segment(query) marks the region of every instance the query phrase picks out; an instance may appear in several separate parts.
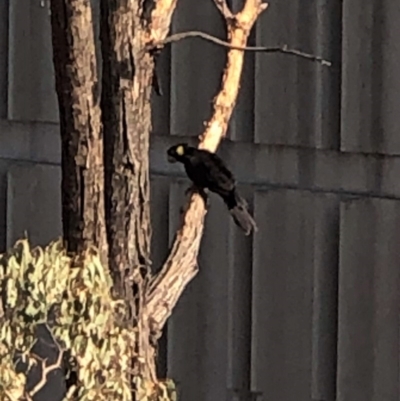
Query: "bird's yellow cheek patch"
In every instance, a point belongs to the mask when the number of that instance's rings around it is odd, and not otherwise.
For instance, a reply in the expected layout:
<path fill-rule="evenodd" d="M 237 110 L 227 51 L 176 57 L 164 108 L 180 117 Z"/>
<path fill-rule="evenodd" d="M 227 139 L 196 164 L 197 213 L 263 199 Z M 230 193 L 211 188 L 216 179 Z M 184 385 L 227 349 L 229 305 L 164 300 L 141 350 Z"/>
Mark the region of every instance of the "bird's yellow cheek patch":
<path fill-rule="evenodd" d="M 176 152 L 179 156 L 183 156 L 184 152 L 184 148 L 183 146 L 179 146 L 176 148 Z"/>

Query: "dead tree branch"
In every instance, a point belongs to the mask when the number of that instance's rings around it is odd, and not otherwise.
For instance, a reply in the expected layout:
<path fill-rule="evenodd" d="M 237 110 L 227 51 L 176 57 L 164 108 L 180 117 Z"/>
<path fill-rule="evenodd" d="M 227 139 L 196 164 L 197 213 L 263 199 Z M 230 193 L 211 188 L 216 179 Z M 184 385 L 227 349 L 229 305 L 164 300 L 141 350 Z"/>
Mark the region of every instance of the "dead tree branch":
<path fill-rule="evenodd" d="M 160 48 L 166 45 L 188 38 L 197 37 L 218 45 L 226 48 L 252 52 L 271 53 L 279 53 L 296 56 L 302 58 L 321 63 L 322 65 L 331 66 L 331 62 L 321 57 L 301 51 L 301 50 L 289 48 L 286 44 L 282 46 L 271 47 L 257 46 L 233 46 L 228 42 L 201 31 L 188 31 L 174 34 L 167 37 L 163 42 L 158 45 Z"/>
<path fill-rule="evenodd" d="M 155 276 L 150 285 L 147 295 L 147 311 L 152 324 L 155 331 L 160 331 L 166 322 L 183 291 L 190 281 L 198 273 L 197 260 L 203 229 L 206 210 L 203 198 L 198 194 L 192 193 L 182 219 L 182 224 L 175 237 L 170 254 L 159 274 Z M 199 147 L 210 151 L 215 152 L 221 140 L 226 134 L 229 121 L 237 99 L 244 59 L 244 51 L 236 49 L 245 47 L 251 30 L 258 17 L 267 7 L 267 3 L 262 3 L 262 0 L 247 0 L 242 10 L 233 16 L 225 0 L 213 0 L 226 20 L 229 44 L 233 48 L 228 52 L 227 61 L 220 90 L 214 101 L 214 109 L 213 114 L 201 138 Z"/>

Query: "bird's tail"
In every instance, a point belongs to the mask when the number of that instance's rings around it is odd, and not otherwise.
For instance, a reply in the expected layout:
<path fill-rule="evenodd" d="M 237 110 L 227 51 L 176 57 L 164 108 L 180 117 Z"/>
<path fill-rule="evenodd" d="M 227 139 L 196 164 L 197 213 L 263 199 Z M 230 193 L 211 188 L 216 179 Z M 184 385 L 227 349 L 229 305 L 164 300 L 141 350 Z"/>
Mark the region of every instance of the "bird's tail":
<path fill-rule="evenodd" d="M 247 207 L 247 203 L 235 190 L 232 195 L 231 202 L 226 202 L 228 206 L 230 212 L 236 224 L 244 231 L 247 236 L 253 231 L 257 231 L 257 226 L 253 218 L 249 212 Z"/>

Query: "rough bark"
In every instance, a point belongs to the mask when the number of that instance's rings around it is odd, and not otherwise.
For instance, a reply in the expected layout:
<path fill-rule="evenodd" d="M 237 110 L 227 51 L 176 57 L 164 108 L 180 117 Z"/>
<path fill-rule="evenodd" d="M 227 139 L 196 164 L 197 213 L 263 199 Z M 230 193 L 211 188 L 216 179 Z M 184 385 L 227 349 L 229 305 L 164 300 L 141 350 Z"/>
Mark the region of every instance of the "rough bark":
<path fill-rule="evenodd" d="M 103 60 L 102 95 L 101 101 L 105 151 L 104 163 L 105 167 L 105 182 L 107 235 L 109 247 L 109 263 L 113 276 L 115 293 L 128 302 L 129 313 L 124 317 L 128 323 L 138 325 L 140 335 L 137 352 L 146 361 L 140 368 L 141 375 L 155 380 L 155 368 L 154 347 L 150 344 L 151 335 L 144 304 L 144 292 L 150 272 L 150 244 L 151 234 L 149 200 L 149 137 L 151 129 L 151 107 L 150 102 L 154 65 L 154 56 L 149 49 L 155 40 L 162 40 L 167 35 L 172 14 L 176 4 L 175 0 L 147 2 L 147 10 L 142 9 L 140 1 L 111 0 L 101 0 L 101 36 Z"/>
<path fill-rule="evenodd" d="M 99 248 L 102 262 L 106 265 L 108 252 L 105 229 L 104 208 L 104 196 L 103 147 L 98 78 L 97 77 L 91 7 L 89 0 L 51 0 L 51 14 L 53 53 L 59 109 L 62 150 L 62 208 L 63 232 L 67 247 L 70 252 L 79 252 L 92 244 Z"/>
<path fill-rule="evenodd" d="M 114 277 L 114 286 L 119 296 L 132 299 L 132 280 L 141 267 L 148 269 L 150 257 L 149 173 L 148 168 L 149 134 L 151 127 L 150 99 L 153 65 L 152 55 L 143 51 L 146 43 L 142 29 L 138 2 L 101 0 L 101 36 L 103 60 L 102 95 L 101 101 L 104 132 L 105 160 L 105 182 L 107 233 L 109 245 L 109 264 Z"/>
<path fill-rule="evenodd" d="M 198 272 L 197 260 L 203 229 L 206 210 L 202 197 L 195 193 L 190 196 L 189 202 L 183 215 L 181 226 L 177 233 L 169 256 L 159 274 L 152 279 L 147 296 L 147 309 L 153 330 L 160 333 L 184 289 Z M 214 101 L 214 109 L 213 114 L 200 141 L 199 147 L 210 151 L 215 152 L 221 140 L 226 134 L 230 118 L 235 105 L 239 90 L 244 58 L 244 51 L 231 49 L 229 52 L 220 90 Z M 258 17 L 267 7 L 267 3 L 262 3 L 262 0 L 246 0 L 242 11 L 236 14 L 232 14 L 225 0 L 213 0 L 226 20 L 229 42 L 232 47 L 245 47 L 252 28 Z"/>

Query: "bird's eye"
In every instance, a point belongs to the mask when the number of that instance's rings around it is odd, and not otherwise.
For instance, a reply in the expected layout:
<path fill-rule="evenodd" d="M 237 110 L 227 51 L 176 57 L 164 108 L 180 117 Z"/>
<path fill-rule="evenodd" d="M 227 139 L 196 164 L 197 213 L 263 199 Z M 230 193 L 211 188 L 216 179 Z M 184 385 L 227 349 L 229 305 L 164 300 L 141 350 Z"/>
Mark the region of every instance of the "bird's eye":
<path fill-rule="evenodd" d="M 179 145 L 176 149 L 176 153 L 180 156 L 182 156 L 184 153 L 184 147 L 181 145 Z"/>

